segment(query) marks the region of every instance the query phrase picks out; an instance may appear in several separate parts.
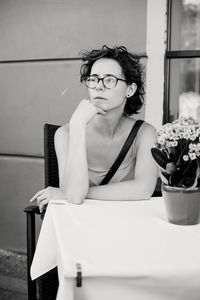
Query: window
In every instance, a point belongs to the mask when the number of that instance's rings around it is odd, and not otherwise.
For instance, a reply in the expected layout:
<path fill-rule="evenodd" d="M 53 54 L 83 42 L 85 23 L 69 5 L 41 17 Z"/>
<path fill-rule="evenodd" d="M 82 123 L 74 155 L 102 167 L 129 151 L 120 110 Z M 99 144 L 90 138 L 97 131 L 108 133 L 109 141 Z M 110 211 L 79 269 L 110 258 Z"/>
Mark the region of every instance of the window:
<path fill-rule="evenodd" d="M 200 37 L 199 33 L 200 23 L 200 0 L 175 0 L 177 1 L 168 0 L 168 32 L 165 71 L 165 100 L 164 123 L 173 121 L 175 119 L 181 116 L 190 116 L 200 122 Z"/>

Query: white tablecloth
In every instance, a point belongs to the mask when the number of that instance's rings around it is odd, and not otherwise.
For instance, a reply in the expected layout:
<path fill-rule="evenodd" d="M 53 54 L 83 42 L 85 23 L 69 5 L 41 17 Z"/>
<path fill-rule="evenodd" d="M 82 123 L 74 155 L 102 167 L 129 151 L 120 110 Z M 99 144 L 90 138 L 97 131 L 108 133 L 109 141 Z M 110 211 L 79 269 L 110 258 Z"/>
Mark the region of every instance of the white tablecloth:
<path fill-rule="evenodd" d="M 59 200 L 50 202 L 44 219 L 31 269 L 32 280 L 58 265 L 59 279 L 59 288 L 57 300 L 84 300 L 131 300 L 135 299 L 140 300 L 200 300 L 200 225 L 188 226 L 182 226 L 171 224 L 167 221 L 164 204 L 162 197 L 144 201 L 111 201 L 87 200 L 81 205 L 74 205 Z M 81 288 L 76 288 L 74 279 L 77 274 L 76 263 L 81 264 L 83 280 Z"/>

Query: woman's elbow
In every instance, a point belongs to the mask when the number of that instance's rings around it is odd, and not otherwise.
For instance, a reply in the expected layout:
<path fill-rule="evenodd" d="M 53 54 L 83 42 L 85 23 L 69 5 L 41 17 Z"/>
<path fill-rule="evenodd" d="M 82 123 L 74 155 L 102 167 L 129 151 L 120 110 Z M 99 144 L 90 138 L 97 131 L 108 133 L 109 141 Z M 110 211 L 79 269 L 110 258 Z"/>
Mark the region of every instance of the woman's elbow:
<path fill-rule="evenodd" d="M 146 191 L 148 192 L 144 193 L 143 199 L 145 200 L 149 200 L 152 196 L 153 192 Z"/>
<path fill-rule="evenodd" d="M 67 201 L 70 203 L 78 205 L 82 204 L 84 202 L 84 198 L 81 198 L 74 195 L 70 195 L 67 197 Z"/>
<path fill-rule="evenodd" d="M 69 203 L 78 204 L 78 205 L 83 203 L 87 193 L 83 193 L 83 191 L 79 191 L 78 189 L 72 189 L 68 190 L 66 194 L 67 198 L 67 200 Z"/>
<path fill-rule="evenodd" d="M 61 185 L 61 189 L 65 195 L 69 203 L 78 204 L 82 204 L 85 198 L 86 198 L 87 192 L 87 188 L 79 188 L 79 186 L 82 186 L 76 183 L 75 185 L 71 183 L 67 185 Z"/>
<path fill-rule="evenodd" d="M 147 183 L 143 183 L 145 184 L 141 184 L 141 189 L 140 187 L 141 195 L 141 199 L 148 200 L 151 198 L 155 189 L 155 186 L 154 185 L 150 185 Z"/>
<path fill-rule="evenodd" d="M 147 192 L 143 191 L 142 190 L 140 196 L 139 194 L 139 199 L 144 200 L 149 200 L 151 197 L 151 192 L 150 194 L 147 190 Z"/>

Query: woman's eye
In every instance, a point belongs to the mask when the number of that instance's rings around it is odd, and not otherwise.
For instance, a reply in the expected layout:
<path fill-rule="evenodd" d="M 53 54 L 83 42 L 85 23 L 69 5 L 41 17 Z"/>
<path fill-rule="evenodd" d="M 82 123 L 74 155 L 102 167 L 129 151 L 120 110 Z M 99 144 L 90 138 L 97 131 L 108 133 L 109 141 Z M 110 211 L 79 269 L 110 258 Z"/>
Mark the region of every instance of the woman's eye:
<path fill-rule="evenodd" d="M 98 79 L 94 77 L 92 78 L 93 77 L 89 78 L 89 81 L 92 82 L 96 82 L 97 80 Z"/>
<path fill-rule="evenodd" d="M 114 78 L 110 77 L 107 77 L 106 80 L 107 83 L 111 83 L 114 82 Z"/>

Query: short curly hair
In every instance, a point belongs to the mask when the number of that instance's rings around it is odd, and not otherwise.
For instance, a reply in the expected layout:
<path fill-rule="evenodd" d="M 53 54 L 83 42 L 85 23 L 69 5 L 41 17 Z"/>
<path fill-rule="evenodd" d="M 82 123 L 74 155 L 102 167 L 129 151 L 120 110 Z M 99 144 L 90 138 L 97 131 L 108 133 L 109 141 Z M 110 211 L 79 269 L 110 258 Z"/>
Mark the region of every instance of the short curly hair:
<path fill-rule="evenodd" d="M 143 67 L 140 61 L 141 57 L 135 54 L 133 54 L 127 51 L 126 47 L 122 46 L 110 48 L 104 44 L 102 49 L 97 50 L 93 50 L 90 52 L 86 52 L 82 53 L 82 59 L 83 63 L 80 70 L 80 75 L 81 73 L 80 80 L 81 82 L 85 81 L 90 74 L 92 66 L 93 66 L 94 62 L 101 58 L 110 58 L 115 60 L 118 62 L 122 69 L 123 74 L 126 78 L 127 84 L 135 83 L 137 85 L 137 89 L 134 95 L 128 98 L 127 99 L 124 110 L 124 114 L 129 116 L 138 113 L 142 106 L 144 102 L 144 78 Z"/>

